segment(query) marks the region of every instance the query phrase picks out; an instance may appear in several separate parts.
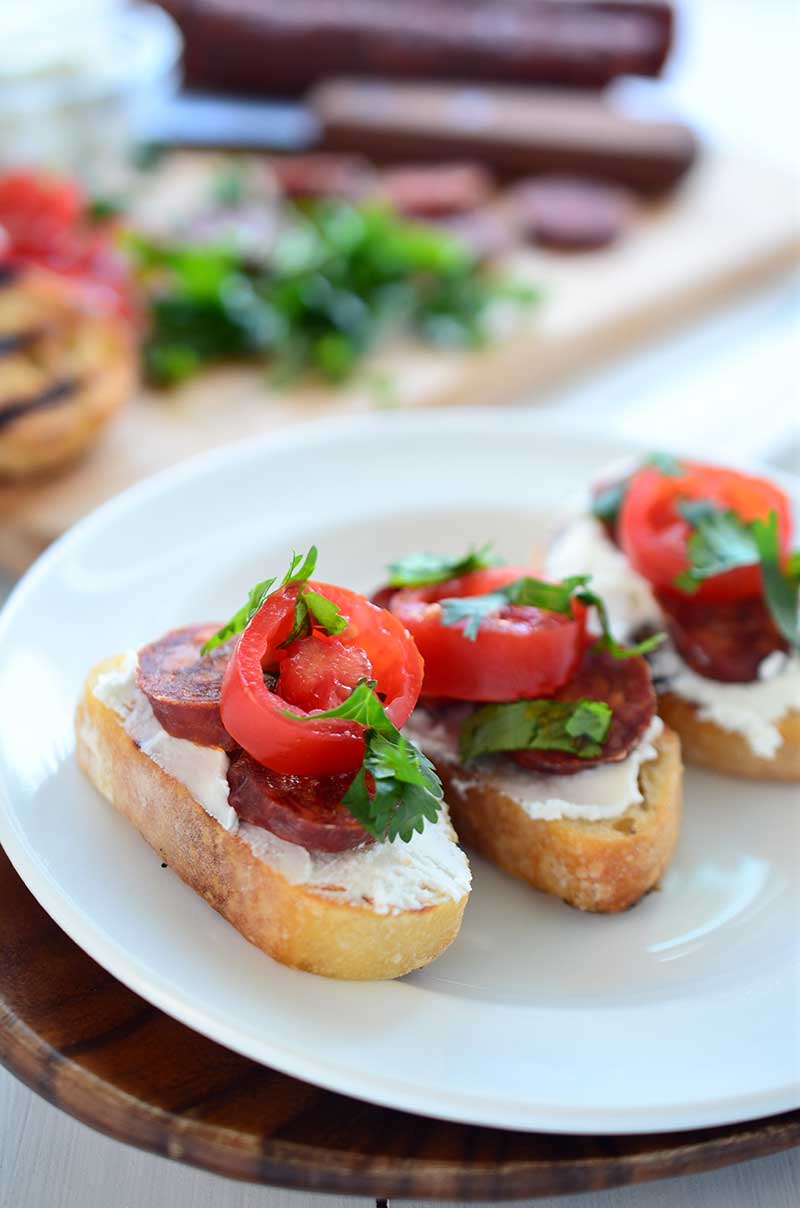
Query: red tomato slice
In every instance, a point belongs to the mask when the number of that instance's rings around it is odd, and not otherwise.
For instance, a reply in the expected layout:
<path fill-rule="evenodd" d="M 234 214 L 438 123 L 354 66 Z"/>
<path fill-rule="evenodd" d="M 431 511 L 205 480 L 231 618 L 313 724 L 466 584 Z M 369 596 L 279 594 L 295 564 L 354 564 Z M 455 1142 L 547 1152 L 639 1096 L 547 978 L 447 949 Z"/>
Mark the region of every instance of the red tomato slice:
<path fill-rule="evenodd" d="M 314 633 L 291 644 L 286 650 L 286 657 L 281 661 L 277 691 L 285 700 L 307 712 L 314 710 L 326 711 L 343 703 L 360 680 L 373 678 L 371 664 L 363 649 L 342 642 L 335 637 Z"/>
<path fill-rule="evenodd" d="M 767 518 L 771 511 L 777 512 L 780 541 L 784 554 L 788 553 L 792 527 L 790 502 L 783 491 L 769 481 L 720 467 L 684 462 L 685 473 L 680 476 L 665 475 L 657 467 L 646 467 L 633 475 L 624 498 L 618 526 L 619 541 L 633 568 L 659 589 L 681 594 L 675 586 L 675 579 L 689 567 L 687 545 L 692 529 L 677 509 L 680 500 L 706 500 L 737 513 L 745 521 Z M 754 563 L 724 572 L 701 583 L 692 598 L 707 601 L 726 601 L 762 594 L 761 567 Z"/>
<path fill-rule="evenodd" d="M 361 595 L 340 587 L 313 581 L 309 586 L 336 604 L 348 620 L 347 628 L 331 645 L 332 662 L 327 683 L 321 669 L 320 649 L 317 642 L 306 649 L 311 666 L 308 681 L 301 686 L 302 641 L 294 643 L 288 654 L 278 648 L 291 630 L 296 598 L 301 587 L 294 585 L 271 594 L 242 634 L 226 670 L 221 693 L 221 715 L 226 729 L 253 758 L 276 772 L 312 776 L 327 776 L 357 769 L 364 759 L 363 726 L 353 721 L 315 717 L 287 697 L 292 688 L 307 702 L 335 689 L 336 680 L 343 674 L 350 680 L 358 667 L 368 665 L 389 718 L 399 728 L 408 719 L 417 701 L 422 683 L 423 663 L 409 635 L 396 618 Z M 264 682 L 264 670 L 280 665 L 277 691 L 271 691 Z M 284 662 L 289 663 L 287 696 L 280 695 Z M 287 709 L 297 716 L 285 716 Z"/>
<path fill-rule="evenodd" d="M 585 607 L 574 601 L 572 617 L 527 606 L 507 606 L 483 619 L 474 641 L 464 636 L 464 625 L 443 625 L 441 599 L 486 594 L 530 573 L 527 567 L 490 567 L 440 584 L 394 592 L 388 606 L 410 632 L 424 660 L 425 673 L 423 687 L 424 695 L 481 701 L 505 701 L 550 695 L 574 676 L 586 646 Z"/>
<path fill-rule="evenodd" d="M 19 171 L 0 175 L 0 223 L 7 235 L 14 252 L 22 257 L 39 256 L 57 248 L 82 215 L 85 203 L 82 193 L 75 183 L 39 173 Z"/>

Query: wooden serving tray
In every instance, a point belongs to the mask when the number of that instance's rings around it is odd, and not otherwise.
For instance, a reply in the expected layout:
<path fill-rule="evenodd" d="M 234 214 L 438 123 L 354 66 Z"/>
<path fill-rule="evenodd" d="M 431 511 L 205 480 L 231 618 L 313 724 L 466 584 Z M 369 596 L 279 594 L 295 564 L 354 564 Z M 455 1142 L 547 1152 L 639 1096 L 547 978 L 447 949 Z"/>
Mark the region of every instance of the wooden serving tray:
<path fill-rule="evenodd" d="M 36 1092 L 85 1123 L 119 1140 L 230 1177 L 310 1191 L 455 1200 L 499 1200 L 571 1193 L 700 1172 L 800 1145 L 800 1111 L 731 1126 L 672 1134 L 636 1136 L 568 1136 L 518 1132 L 452 1124 L 371 1105 L 303 1083 L 237 1055 L 189 1030 L 132 993 L 79 949 L 38 905 L 0 848 L 0 1061 Z"/>
<path fill-rule="evenodd" d="M 17 484 L 0 482 L 0 569 L 20 574 L 51 541 L 104 500 L 138 480 L 196 453 L 323 416 L 361 412 L 380 406 L 416 407 L 535 400 L 543 392 L 682 323 L 793 266 L 800 250 L 796 179 L 782 169 L 723 153 L 708 152 L 672 197 L 646 206 L 635 229 L 617 245 L 589 254 L 564 254 L 532 249 L 511 253 L 504 265 L 512 277 L 542 287 L 543 302 L 478 352 L 432 349 L 409 343 L 378 353 L 352 381 L 338 391 L 312 384 L 284 393 L 271 388 L 265 369 L 228 366 L 204 373 L 174 393 L 142 390 L 81 462 L 54 477 Z M 209 170 L 202 157 L 176 154 L 165 167 L 164 178 L 153 181 L 140 206 L 143 213 L 184 214 Z"/>

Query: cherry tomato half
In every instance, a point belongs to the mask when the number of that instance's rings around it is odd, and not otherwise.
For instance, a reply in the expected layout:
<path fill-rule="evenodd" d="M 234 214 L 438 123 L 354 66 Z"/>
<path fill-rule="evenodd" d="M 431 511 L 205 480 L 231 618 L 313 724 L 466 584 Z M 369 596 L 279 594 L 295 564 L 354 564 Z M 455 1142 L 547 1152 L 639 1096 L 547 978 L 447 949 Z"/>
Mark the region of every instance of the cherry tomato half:
<path fill-rule="evenodd" d="M 687 547 L 692 528 L 677 508 L 681 500 L 705 500 L 734 511 L 744 522 L 767 518 L 771 511 L 777 512 L 780 542 L 784 554 L 788 553 L 792 527 L 790 502 L 783 491 L 769 481 L 725 468 L 685 461 L 685 472 L 678 476 L 667 475 L 655 467 L 643 468 L 631 477 L 622 507 L 618 527 L 619 541 L 633 568 L 657 588 L 678 593 L 674 580 L 690 566 Z M 702 582 L 692 597 L 706 601 L 727 601 L 760 594 L 762 590 L 760 566 L 756 562 L 721 573 Z"/>
<path fill-rule="evenodd" d="M 524 567 L 489 567 L 437 585 L 397 591 L 390 597 L 389 608 L 410 632 L 424 660 L 425 673 L 423 688 L 424 695 L 481 701 L 505 701 L 549 695 L 568 681 L 576 671 L 586 646 L 585 607 L 573 601 L 573 615 L 558 614 L 533 607 L 508 605 L 482 619 L 474 641 L 464 635 L 464 623 L 443 624 L 441 599 L 487 594 L 531 572 Z"/>
<path fill-rule="evenodd" d="M 362 764 L 364 753 L 363 726 L 355 721 L 315 717 L 300 704 L 342 698 L 367 667 L 389 718 L 399 728 L 409 718 L 419 696 L 423 672 L 422 660 L 408 633 L 396 618 L 354 591 L 315 581 L 308 586 L 337 605 L 348 620 L 348 627 L 330 642 L 329 672 L 326 677 L 324 639 L 314 634 L 306 648 L 308 666 L 303 674 L 304 639 L 298 640 L 285 650 L 279 648 L 291 630 L 297 594 L 303 589 L 296 584 L 271 594 L 241 635 L 224 675 L 221 698 L 221 715 L 226 729 L 255 760 L 277 772 L 313 776 L 326 776 L 354 770 Z M 265 684 L 264 671 L 278 668 L 278 677 L 274 692 Z M 281 696 L 282 666 L 287 663 L 287 675 Z M 290 696 L 296 690 L 298 701 Z"/>

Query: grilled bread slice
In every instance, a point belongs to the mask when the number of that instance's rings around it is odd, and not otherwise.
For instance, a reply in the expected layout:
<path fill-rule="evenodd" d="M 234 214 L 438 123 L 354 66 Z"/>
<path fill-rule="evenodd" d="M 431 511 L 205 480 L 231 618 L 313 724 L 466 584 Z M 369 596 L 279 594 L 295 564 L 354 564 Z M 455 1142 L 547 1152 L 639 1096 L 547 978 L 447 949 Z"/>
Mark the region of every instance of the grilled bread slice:
<path fill-rule="evenodd" d="M 381 912 L 369 900 L 343 901 L 335 885 L 305 884 L 289 879 L 273 860 L 262 854 L 240 833 L 229 832 L 205 811 L 182 783 L 168 774 L 141 750 L 125 728 L 124 719 L 94 693 L 100 676 L 122 666 L 122 656 L 100 664 L 89 674 L 76 716 L 77 759 L 82 769 L 107 800 L 136 826 L 148 843 L 179 876 L 257 947 L 283 964 L 325 976 L 346 979 L 380 979 L 397 977 L 432 962 L 456 937 L 468 895 L 469 869 L 446 817 L 435 824 L 444 830 L 441 841 L 452 846 L 453 877 L 434 901 L 425 875 L 437 874 L 437 891 L 444 874 L 425 859 L 419 863 L 421 902 L 417 907 Z M 404 844 L 397 844 L 398 863 L 412 859 Z"/>

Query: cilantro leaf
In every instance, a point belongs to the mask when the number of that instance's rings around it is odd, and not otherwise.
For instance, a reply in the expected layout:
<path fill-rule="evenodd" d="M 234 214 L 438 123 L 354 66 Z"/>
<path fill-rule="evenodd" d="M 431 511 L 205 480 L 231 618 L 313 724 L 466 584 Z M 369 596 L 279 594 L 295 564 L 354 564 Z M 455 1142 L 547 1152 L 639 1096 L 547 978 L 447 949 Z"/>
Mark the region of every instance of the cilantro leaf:
<path fill-rule="evenodd" d="M 301 637 L 309 636 L 315 626 L 333 637 L 347 629 L 348 622 L 337 605 L 318 592 L 306 587 L 297 595 L 292 629 L 280 647 L 285 648 Z"/>
<path fill-rule="evenodd" d="M 446 581 L 474 571 L 498 564 L 499 559 L 494 555 L 492 543 L 487 543 L 480 547 L 469 549 L 466 555 L 459 558 L 452 558 L 427 552 L 414 553 L 389 565 L 389 575 L 388 586 L 393 587 L 418 587 Z"/>
<path fill-rule="evenodd" d="M 544 749 L 564 751 L 582 758 L 592 758 L 602 754 L 602 745 L 608 736 L 612 718 L 612 710 L 606 702 L 587 699 L 575 701 L 558 701 L 550 699 L 536 699 L 486 705 L 476 710 L 463 725 L 460 734 L 460 754 L 464 763 L 485 754 L 516 750 Z"/>
<path fill-rule="evenodd" d="M 655 451 L 646 458 L 643 465 L 657 468 L 665 475 L 671 477 L 681 477 L 684 473 L 684 468 L 680 462 L 674 457 L 671 454 L 659 451 Z"/>
<path fill-rule="evenodd" d="M 786 570 L 782 568 L 777 512 L 771 511 L 767 520 L 754 520 L 750 527 L 760 560 L 765 598 L 775 624 L 787 641 L 796 648 L 800 648 L 800 550 L 790 557 Z"/>
<path fill-rule="evenodd" d="M 440 602 L 442 613 L 442 623 L 448 627 L 466 621 L 463 632 L 465 638 L 472 641 L 476 639 L 481 622 L 487 617 L 507 606 L 509 602 L 507 595 L 503 592 L 499 591 L 482 595 L 444 598 Z"/>
<path fill-rule="evenodd" d="M 391 841 L 398 838 L 407 843 L 415 831 L 422 832 L 426 820 L 435 822 L 442 804 L 443 790 L 432 764 L 415 745 L 393 725 L 376 695 L 374 681 L 361 681 L 342 704 L 332 709 L 310 715 L 314 718 L 340 718 L 353 720 L 365 726 L 365 755 L 362 767 L 342 800 L 344 804 L 368 832 L 380 841 Z"/>
<path fill-rule="evenodd" d="M 523 577 L 482 596 L 447 598 L 440 601 L 443 625 L 455 625 L 466 621 L 463 632 L 467 640 L 475 640 L 481 623 L 486 617 L 510 605 L 531 606 L 566 615 L 572 614 L 572 603 L 574 599 L 596 609 L 603 633 L 596 644 L 618 660 L 650 652 L 664 641 L 665 634 L 656 634 L 633 646 L 624 645 L 616 641 L 611 631 L 607 608 L 601 597 L 587 587 L 592 576 L 576 575 L 555 583 L 528 577 Z"/>
<path fill-rule="evenodd" d="M 750 565 L 758 561 L 758 553 L 751 528 L 733 511 L 703 500 L 684 500 L 678 504 L 678 510 L 691 526 L 693 530 L 687 542 L 687 551 L 690 567 L 675 579 L 675 585 L 685 592 L 693 593 L 704 580 L 740 566 Z"/>
<path fill-rule="evenodd" d="M 593 496 L 590 509 L 593 516 L 602 522 L 615 524 L 622 507 L 628 487 L 628 480 L 624 479 L 598 491 Z"/>
<path fill-rule="evenodd" d="M 270 593 L 276 581 L 276 576 L 256 584 L 250 591 L 247 601 L 201 648 L 201 655 L 206 655 L 233 636 L 243 631 L 251 619 L 259 610 Z M 312 545 L 306 555 L 298 555 L 293 553 L 290 565 L 280 582 L 281 587 L 297 582 L 307 580 L 315 569 L 318 553 L 316 546 Z"/>
<path fill-rule="evenodd" d="M 613 637 L 607 607 L 603 599 L 591 590 L 583 588 L 575 594 L 582 603 L 595 608 L 601 627 L 601 635 L 596 644 L 596 648 L 606 651 L 615 659 L 624 659 L 649 653 L 662 644 L 666 638 L 666 634 L 662 632 L 655 633 L 632 646 L 620 643 Z"/>

